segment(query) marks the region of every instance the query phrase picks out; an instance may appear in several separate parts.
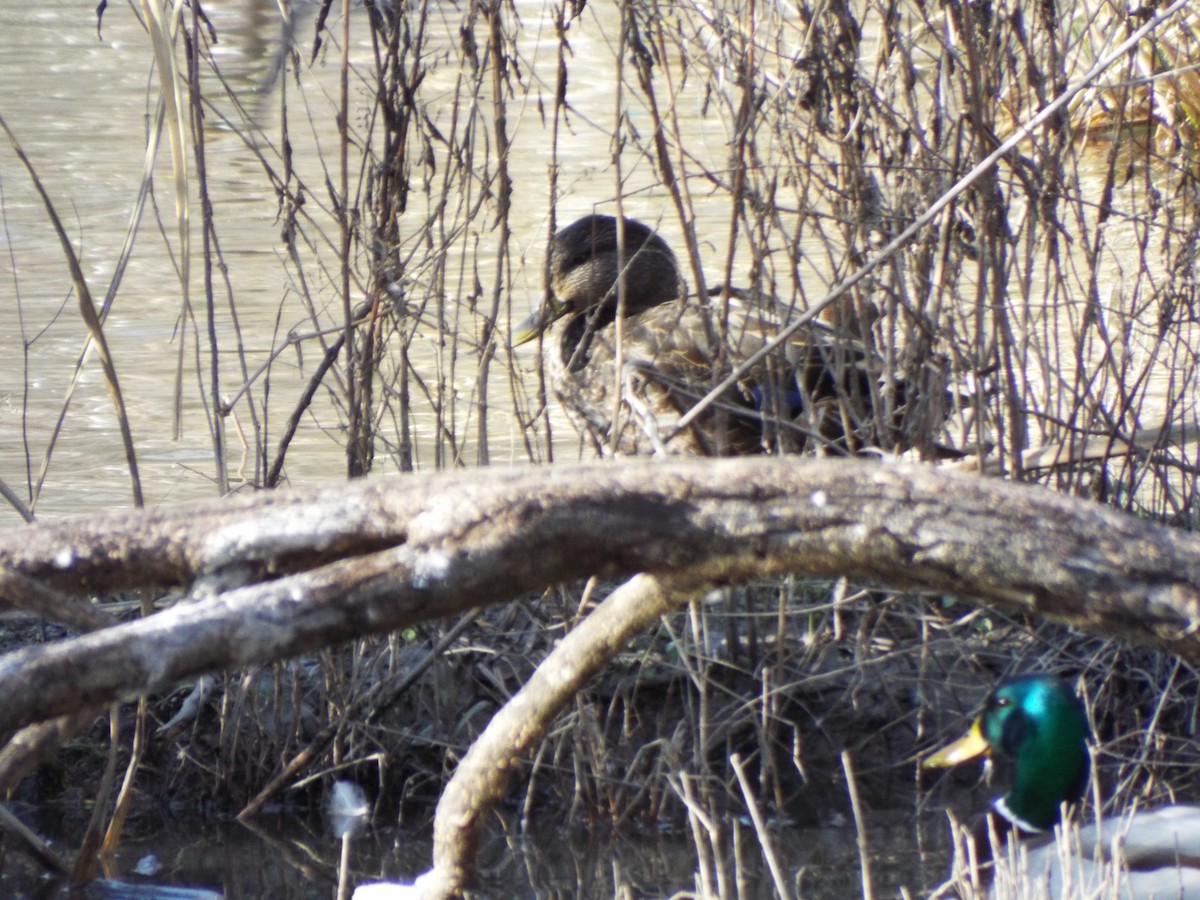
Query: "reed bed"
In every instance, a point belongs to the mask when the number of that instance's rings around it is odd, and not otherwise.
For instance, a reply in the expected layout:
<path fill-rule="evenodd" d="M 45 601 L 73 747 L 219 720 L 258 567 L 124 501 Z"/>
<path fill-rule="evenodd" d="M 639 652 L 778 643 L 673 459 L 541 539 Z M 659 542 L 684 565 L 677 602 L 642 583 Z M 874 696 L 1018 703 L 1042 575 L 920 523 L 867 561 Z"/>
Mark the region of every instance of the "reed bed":
<path fill-rule="evenodd" d="M 199 189 L 197 272 L 180 271 L 179 410 L 204 411 L 221 491 L 273 488 L 307 465 L 296 436 L 310 430 L 333 437 L 348 475 L 575 459 L 584 447 L 558 414 L 537 356 L 509 346 L 508 330 L 545 289 L 544 249 L 555 229 L 592 210 L 637 216 L 669 237 L 695 294 L 724 283 L 763 291 L 802 311 L 873 257 L 1024 122 L 1066 89 L 1137 25 L 1109 3 L 708 2 L 541 5 L 495 1 L 465 5 L 368 3 L 349 12 L 284 4 L 271 70 L 250 88 L 228 79 L 214 50 L 222 14 L 193 5 L 158 45 L 175 106 L 176 175 Z M 950 447 L 965 465 L 1079 494 L 1190 529 L 1196 513 L 1200 195 L 1196 158 L 1198 13 L 1183 8 L 942 209 L 935 221 L 856 284 L 837 311 L 898 374 L 925 382 L 946 407 L 913 404 L 886 426 L 880 448 L 932 459 Z M 1197 673 L 1164 656 L 940 598 L 890 594 L 867 586 L 787 581 L 722 589 L 647 634 L 578 700 L 531 762 L 510 810 L 521 822 L 559 820 L 610 829 L 696 825 L 702 813 L 721 835 L 749 801 L 765 820 L 823 822 L 856 811 L 941 802 L 913 792 L 916 755 L 959 725 L 990 684 L 1015 671 L 1043 668 L 1082 674 L 1099 733 L 1101 762 L 1112 800 L 1196 796 Z M 198 719 L 159 734 L 144 762 L 143 790 L 234 811 L 325 728 L 330 738 L 290 797 L 317 798 L 331 775 L 358 780 L 377 801 L 376 819 L 422 824 L 456 759 L 605 584 L 561 586 L 467 623 L 446 643 L 450 622 L 257 671 L 228 674 Z M 216 160 L 205 156 L 204 131 L 218 126 L 238 136 L 276 200 L 280 284 L 275 335 L 248 334 L 239 314 L 252 301 L 222 276 L 221 206 L 207 203 Z M 712 886 L 736 882 L 730 855 L 710 839 L 696 844 Z M 64 772 L 100 764 L 96 740 L 67 751 Z M 154 698 L 150 718 L 166 723 L 183 696 Z"/>

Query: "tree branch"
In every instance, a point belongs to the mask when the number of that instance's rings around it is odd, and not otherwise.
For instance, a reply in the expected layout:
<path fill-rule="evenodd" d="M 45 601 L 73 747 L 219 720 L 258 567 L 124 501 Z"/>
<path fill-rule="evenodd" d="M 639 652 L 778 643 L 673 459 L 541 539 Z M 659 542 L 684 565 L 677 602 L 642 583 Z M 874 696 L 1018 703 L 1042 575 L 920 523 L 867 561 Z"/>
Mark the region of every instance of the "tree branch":
<path fill-rule="evenodd" d="M 679 589 L 787 572 L 951 593 L 1014 612 L 1033 613 L 1170 651 L 1200 663 L 1200 539 L 1045 489 L 904 465 L 784 459 L 734 459 L 479 471 L 373 480 L 318 491 L 266 494 L 240 500 L 40 526 L 0 536 L 0 568 L 74 595 L 151 585 L 186 585 L 192 599 L 150 617 L 0 657 L 0 734 L 120 698 L 161 690 L 206 671 L 279 659 L 367 634 L 380 633 L 502 602 L 550 584 L 592 575 L 625 576 L 640 572 L 668 576 Z M 0 580 L 0 596 L 19 606 L 8 590 L 20 580 Z"/>

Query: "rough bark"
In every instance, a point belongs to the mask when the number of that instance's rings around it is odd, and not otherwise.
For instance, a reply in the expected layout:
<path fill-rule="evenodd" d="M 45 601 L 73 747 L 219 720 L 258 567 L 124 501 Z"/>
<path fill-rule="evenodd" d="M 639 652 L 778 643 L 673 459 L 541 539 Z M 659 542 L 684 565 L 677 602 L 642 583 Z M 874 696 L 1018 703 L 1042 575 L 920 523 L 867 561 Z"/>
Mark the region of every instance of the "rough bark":
<path fill-rule="evenodd" d="M 384 632 L 510 599 L 548 584 L 595 574 L 619 576 L 642 572 L 669 577 L 679 589 L 781 572 L 849 577 L 857 581 L 950 593 L 1016 612 L 1031 612 L 1200 660 L 1200 539 L 1038 488 L 904 465 L 783 459 L 647 462 L 397 477 L 317 491 L 260 495 L 230 502 L 79 520 L 0 535 L 0 567 L 62 594 L 85 595 L 147 585 L 183 585 L 190 599 L 144 619 L 0 657 L 0 735 L 78 710 L 166 688 L 206 671 L 277 659 L 362 635 Z M 0 599 L 21 607 L 20 579 L 0 579 Z"/>

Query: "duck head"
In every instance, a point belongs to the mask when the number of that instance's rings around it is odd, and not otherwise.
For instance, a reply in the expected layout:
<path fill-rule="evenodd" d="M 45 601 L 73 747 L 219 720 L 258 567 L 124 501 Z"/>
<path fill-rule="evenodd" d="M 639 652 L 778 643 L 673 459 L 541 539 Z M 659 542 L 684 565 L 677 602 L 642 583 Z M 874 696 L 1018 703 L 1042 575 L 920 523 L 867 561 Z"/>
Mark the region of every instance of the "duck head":
<path fill-rule="evenodd" d="M 679 273 L 674 255 L 663 239 L 642 222 L 624 218 L 624 260 L 619 253 L 618 219 L 605 215 L 588 215 L 555 233 L 550 252 L 550 294 L 536 311 L 513 328 L 512 345 L 518 346 L 542 334 L 561 318 L 585 316 L 590 330 L 601 328 L 615 320 L 618 300 L 618 280 L 623 270 L 625 277 L 625 314 L 634 315 L 682 296 Z"/>
<path fill-rule="evenodd" d="M 925 768 L 945 768 L 986 754 L 1009 762 L 1013 781 L 1009 791 L 992 802 L 993 811 L 1024 833 L 1037 833 L 1049 829 L 1059 820 L 1061 804 L 1078 802 L 1085 790 L 1089 772 L 1089 759 L 1086 741 L 1088 726 L 1083 706 L 1067 683 L 1054 676 L 1039 674 L 1018 677 L 1002 683 L 987 699 L 984 708 L 967 735 L 922 762 Z"/>

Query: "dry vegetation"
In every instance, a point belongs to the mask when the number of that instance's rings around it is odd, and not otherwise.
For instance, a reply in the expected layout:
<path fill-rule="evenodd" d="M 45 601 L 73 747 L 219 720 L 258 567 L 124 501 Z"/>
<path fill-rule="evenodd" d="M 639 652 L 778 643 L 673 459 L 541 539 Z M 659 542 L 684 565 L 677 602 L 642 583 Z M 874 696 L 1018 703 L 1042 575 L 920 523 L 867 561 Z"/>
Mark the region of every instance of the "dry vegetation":
<path fill-rule="evenodd" d="M 278 312 L 304 362 L 290 394 L 265 379 L 296 354 L 255 355 L 245 347 L 271 339 L 238 329 L 239 288 L 219 282 L 221 207 L 194 207 L 192 247 L 208 259 L 177 345 L 195 379 L 179 403 L 207 408 L 221 487 L 238 487 L 226 455 L 235 416 L 251 449 L 242 489 L 276 486 L 288 471 L 290 427 L 326 429 L 344 446 L 349 474 L 574 457 L 579 446 L 555 410 L 533 355 L 511 350 L 505 336 L 540 291 L 542 251 L 555 228 L 592 209 L 638 216 L 665 232 L 695 289 L 725 282 L 762 289 L 804 310 L 889 243 L 1011 132 L 1073 83 L 1138 25 L 1108 3 L 737 3 L 514 5 L 494 3 L 367 5 L 353 10 L 344 94 L 320 91 L 343 54 L 344 24 L 335 10 L 294 9 L 282 27 L 277 74 L 255 97 L 224 82 L 212 49 L 223 22 L 186 9 L 179 43 L 180 139 L 194 151 L 186 177 L 204 193 L 214 166 L 191 122 L 221 123 L 246 139 L 279 201 L 279 260 L 288 286 Z M 1200 15 L 1183 9 L 945 207 L 934 222 L 852 288 L 849 307 L 878 312 L 867 338 L 900 374 L 938 370 L 955 389 L 947 425 L 914 416 L 899 427 L 926 431 L 900 443 L 986 453 L 988 468 L 1189 528 L 1197 511 L 1200 199 L 1196 154 Z M 734 588 L 662 623 L 586 694 L 539 750 L 513 808 L 519 814 L 622 826 L 684 820 L 683 793 L 703 809 L 741 808 L 743 797 L 728 760 L 735 751 L 747 761 L 758 803 L 786 817 L 847 806 L 840 751 L 849 748 L 869 806 L 915 803 L 893 786 L 912 779 L 914 757 L 981 696 L 950 684 L 988 685 L 1010 671 L 1043 668 L 1082 673 L 1099 732 L 1106 775 L 1121 799 L 1185 795 L 1197 772 L 1197 673 L 1159 655 L 931 599 L 793 581 Z M 448 648 L 430 656 L 447 624 L 264 671 L 229 676 L 202 718 L 152 742 L 145 786 L 235 809 L 327 724 L 337 732 L 307 774 L 335 770 L 376 786 L 385 815 L 421 822 L 457 757 L 603 584 L 567 587 L 470 621 Z M 307 147 L 308 116 L 334 134 L 338 102 L 349 103 L 342 140 Z M 77 746 L 63 764 L 86 769 L 88 749 Z M 157 698 L 152 707 L 165 722 L 178 698 Z"/>

